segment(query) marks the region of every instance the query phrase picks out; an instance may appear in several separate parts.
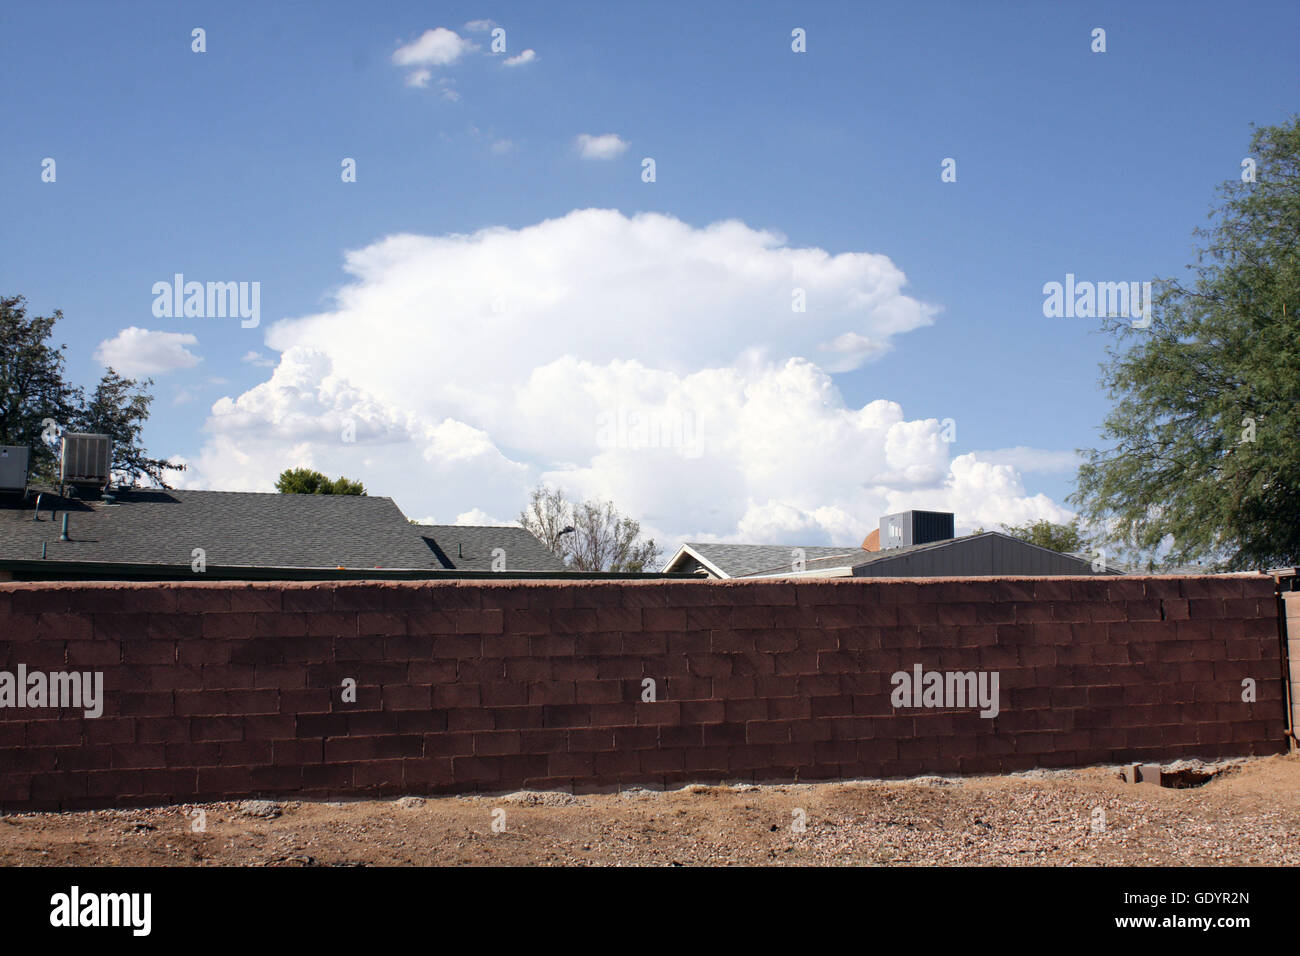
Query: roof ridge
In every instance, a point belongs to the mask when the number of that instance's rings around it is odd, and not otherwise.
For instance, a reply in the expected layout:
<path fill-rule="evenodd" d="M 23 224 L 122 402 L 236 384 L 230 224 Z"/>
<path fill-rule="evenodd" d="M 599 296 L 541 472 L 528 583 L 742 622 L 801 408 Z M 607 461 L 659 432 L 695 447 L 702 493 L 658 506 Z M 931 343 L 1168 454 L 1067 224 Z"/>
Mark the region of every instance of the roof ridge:
<path fill-rule="evenodd" d="M 109 493 L 116 494 L 135 492 L 164 492 L 169 493 L 178 492 L 188 494 L 234 495 L 265 496 L 270 497 L 325 498 L 345 499 L 350 498 L 393 501 L 392 496 L 378 495 L 336 495 L 270 492 L 206 489 L 184 489 L 153 487 L 132 487 L 130 488 L 110 489 Z"/>
<path fill-rule="evenodd" d="M 503 529 L 510 529 L 524 531 L 528 530 L 519 525 L 481 525 L 477 524 L 473 525 L 439 524 L 426 524 L 419 522 L 414 522 L 414 527 L 429 528 L 467 528 L 476 529 L 480 528 Z"/>
<path fill-rule="evenodd" d="M 813 548 L 822 549 L 843 549 L 843 554 L 864 549 L 857 545 L 842 545 L 776 544 L 765 544 L 718 542 L 696 542 L 686 541 L 682 543 L 692 547 L 707 546 L 741 547 L 758 548 L 794 548 L 809 549 Z"/>

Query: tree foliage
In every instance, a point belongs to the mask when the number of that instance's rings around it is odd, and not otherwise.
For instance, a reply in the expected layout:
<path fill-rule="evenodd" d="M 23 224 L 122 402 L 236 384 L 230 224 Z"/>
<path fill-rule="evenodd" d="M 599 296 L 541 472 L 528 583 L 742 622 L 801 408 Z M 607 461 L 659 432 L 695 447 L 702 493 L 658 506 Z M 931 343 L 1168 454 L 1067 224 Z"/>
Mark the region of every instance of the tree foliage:
<path fill-rule="evenodd" d="M 286 469 L 281 473 L 276 484 L 276 490 L 283 494 L 309 494 L 366 496 L 366 490 L 361 482 L 351 480 L 341 476 L 332 480 L 320 472 L 305 468 Z"/>
<path fill-rule="evenodd" d="M 165 469 L 183 470 L 185 466 L 150 457 L 140 439 L 153 400 L 147 389 L 153 382 L 127 379 L 108 369 L 87 399 L 83 389 L 65 380 L 65 346 L 49 344 L 56 324 L 62 317 L 60 310 L 47 317 L 28 316 L 23 296 L 0 297 L 0 444 L 28 446 L 30 453 L 30 474 L 35 480 L 55 482 L 58 476 L 58 435 L 67 432 L 95 432 L 109 435 L 113 442 L 112 472 L 114 484 L 135 485 L 142 478 L 168 488 L 163 478 Z"/>
<path fill-rule="evenodd" d="M 1057 524 L 1044 519 L 1022 525 L 1002 525 L 1002 530 L 1008 535 L 1038 546 L 1062 553 L 1082 552 L 1087 548 L 1087 541 L 1080 529 L 1077 517 L 1067 524 Z"/>
<path fill-rule="evenodd" d="M 142 444 L 141 435 L 154 397 L 147 390 L 153 383 L 150 378 L 140 382 L 122 377 L 109 367 L 88 399 L 79 403 L 70 430 L 109 435 L 112 440 L 112 469 L 114 484 L 134 486 L 143 478 L 166 489 L 164 474 L 167 469 L 182 470 L 184 466 L 174 465 L 168 461 L 150 457 Z"/>
<path fill-rule="evenodd" d="M 587 500 L 577 504 L 569 502 L 562 490 L 543 485 L 532 491 L 529 504 L 519 515 L 520 524 L 537 538 L 573 570 L 586 571 L 640 572 L 658 570 L 660 551 L 653 539 L 641 540 L 640 522 L 620 513 L 611 501 Z"/>
<path fill-rule="evenodd" d="M 1300 116 L 1281 125 L 1255 129 L 1250 156 L 1257 161 L 1255 182 L 1229 181 L 1220 188 L 1221 204 L 1210 213 L 1211 225 L 1194 232 L 1201 243 L 1190 287 L 1172 279 L 1157 279 L 1149 329 L 1109 320 L 1105 328 L 1114 336 L 1101 380 L 1115 404 L 1100 430 L 1106 448 L 1085 451 L 1073 500 L 1080 507 L 1084 521 L 1120 550 L 1181 565 L 1207 560 L 1235 570 L 1300 564 Z"/>
<path fill-rule="evenodd" d="M 46 317 L 28 316 L 24 296 L 0 297 L 0 444 L 27 446 L 30 450 L 30 473 L 46 480 L 57 473 L 57 450 L 44 439 L 51 421 L 58 428 L 73 420 L 80 396 L 64 379 L 66 346 L 49 345 L 55 323 L 63 317 L 60 311 Z"/>

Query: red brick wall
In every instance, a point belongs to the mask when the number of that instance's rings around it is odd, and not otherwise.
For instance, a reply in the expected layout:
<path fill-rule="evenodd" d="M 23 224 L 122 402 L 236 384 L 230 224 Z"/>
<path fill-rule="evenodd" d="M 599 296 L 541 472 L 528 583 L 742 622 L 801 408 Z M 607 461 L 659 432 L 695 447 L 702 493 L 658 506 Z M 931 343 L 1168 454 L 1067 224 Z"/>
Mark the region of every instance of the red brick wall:
<path fill-rule="evenodd" d="M 0 584 L 0 670 L 100 670 L 105 675 L 105 714 L 89 720 L 79 711 L 0 709 L 0 807 L 7 809 L 98 807 L 248 796 L 315 797 L 566 787 L 581 789 L 718 780 L 793 779 L 1007 771 L 1097 763 L 1281 752 L 1285 748 L 1283 686 L 1273 583 L 1265 577 L 1038 578 L 773 582 Z M 1001 714 L 984 720 L 974 710 L 894 709 L 890 675 L 919 663 L 927 670 L 998 671 Z M 657 681 L 657 702 L 641 702 L 643 678 Z M 358 682 L 357 703 L 341 700 L 345 677 Z M 1242 678 L 1256 680 L 1257 701 L 1242 701 Z"/>

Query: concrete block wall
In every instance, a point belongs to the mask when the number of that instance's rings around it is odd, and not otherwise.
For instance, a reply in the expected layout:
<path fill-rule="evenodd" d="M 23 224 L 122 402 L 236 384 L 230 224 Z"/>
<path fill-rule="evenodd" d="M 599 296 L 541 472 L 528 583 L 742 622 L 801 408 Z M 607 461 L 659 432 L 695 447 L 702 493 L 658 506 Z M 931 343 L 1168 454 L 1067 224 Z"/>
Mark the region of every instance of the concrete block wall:
<path fill-rule="evenodd" d="M 796 780 L 1017 771 L 1031 768 L 1284 752 L 1284 691 L 1273 581 L 1263 576 L 907 579 L 715 582 L 390 582 L 118 584 L 0 583 L 0 672 L 100 672 L 104 682 L 103 715 L 92 719 L 79 710 L 5 707 L 0 687 L 0 808 L 7 810 L 104 807 L 260 796 L 300 799 L 548 788 L 586 790 L 727 780 Z M 980 717 L 977 707 L 895 707 L 893 673 L 923 671 L 997 673 L 1000 693 L 997 717 Z"/>

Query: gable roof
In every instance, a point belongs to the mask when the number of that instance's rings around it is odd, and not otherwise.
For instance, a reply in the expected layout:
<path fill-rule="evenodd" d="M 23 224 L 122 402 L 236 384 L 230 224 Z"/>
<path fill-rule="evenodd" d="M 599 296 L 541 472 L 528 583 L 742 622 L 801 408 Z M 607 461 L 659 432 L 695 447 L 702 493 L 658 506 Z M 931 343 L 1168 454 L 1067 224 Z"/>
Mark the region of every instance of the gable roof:
<path fill-rule="evenodd" d="M 665 565 L 663 571 L 685 570 L 689 571 L 701 566 L 719 577 L 726 578 L 742 577 L 768 569 L 790 568 L 796 548 L 802 550 L 806 561 L 833 556 L 845 556 L 858 551 L 850 547 L 838 546 L 789 546 L 686 542 Z"/>
<path fill-rule="evenodd" d="M 63 498 L 52 492 L 41 492 L 40 521 L 35 520 L 35 497 L 0 496 L 0 560 L 40 560 L 45 545 L 46 560 L 190 566 L 194 549 L 202 548 L 207 565 L 236 567 L 437 569 L 441 566 L 392 500 L 385 497 L 143 489 L 113 491 L 113 501 Z M 69 542 L 59 540 L 63 516 L 69 519 Z"/>
<path fill-rule="evenodd" d="M 413 529 L 427 545 L 440 566 L 450 569 L 488 571 L 493 570 L 493 553 L 497 548 L 502 551 L 506 571 L 566 571 L 566 565 L 543 545 L 541 541 L 521 526 L 413 525 Z"/>

